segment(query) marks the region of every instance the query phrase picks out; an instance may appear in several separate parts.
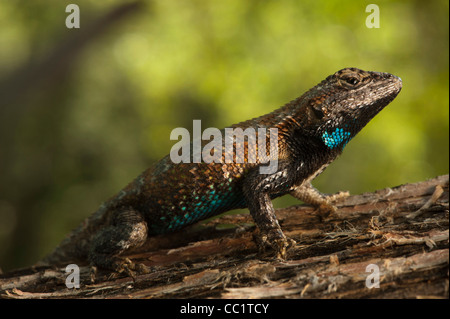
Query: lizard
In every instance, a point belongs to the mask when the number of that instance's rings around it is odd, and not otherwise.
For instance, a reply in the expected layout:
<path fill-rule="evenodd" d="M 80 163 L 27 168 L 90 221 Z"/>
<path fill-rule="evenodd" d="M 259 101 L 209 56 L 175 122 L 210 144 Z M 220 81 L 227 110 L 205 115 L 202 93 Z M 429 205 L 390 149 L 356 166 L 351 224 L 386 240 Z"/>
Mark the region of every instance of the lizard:
<path fill-rule="evenodd" d="M 333 195 L 323 194 L 312 186 L 311 181 L 339 156 L 349 141 L 377 114 L 397 96 L 402 87 L 402 79 L 389 73 L 366 71 L 355 68 L 344 68 L 331 75 L 299 97 L 270 113 L 233 125 L 232 128 L 276 128 L 278 132 L 276 141 L 278 149 L 276 171 L 262 175 L 259 169 L 263 162 L 259 157 L 254 163 L 246 160 L 242 163 L 224 162 L 174 163 L 168 155 L 145 171 L 114 196 L 102 204 L 98 210 L 67 236 L 57 248 L 43 259 L 40 264 L 59 264 L 72 260 L 86 260 L 94 267 L 104 268 L 116 273 L 124 272 L 133 277 L 136 272 L 145 273 L 149 268 L 123 257 L 124 252 L 142 245 L 148 237 L 173 232 L 204 219 L 238 208 L 248 208 L 259 231 L 257 243 L 261 247 L 269 246 L 274 249 L 276 258 L 286 259 L 288 249 L 296 242 L 285 236 L 276 217 L 272 199 L 288 194 L 323 211 L 336 212 L 335 201 L 349 194 L 343 191 Z M 246 140 L 246 153 L 252 152 Z"/>

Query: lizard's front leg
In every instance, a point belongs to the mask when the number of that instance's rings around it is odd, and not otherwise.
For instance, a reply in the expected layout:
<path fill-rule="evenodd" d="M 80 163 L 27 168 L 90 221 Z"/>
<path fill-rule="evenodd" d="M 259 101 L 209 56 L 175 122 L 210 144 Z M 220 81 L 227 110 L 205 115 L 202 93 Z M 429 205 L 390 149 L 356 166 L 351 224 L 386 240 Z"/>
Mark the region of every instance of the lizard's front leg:
<path fill-rule="evenodd" d="M 291 245 L 295 244 L 295 241 L 286 237 L 282 231 L 275 214 L 275 211 L 270 196 L 272 194 L 278 192 L 287 187 L 288 182 L 287 179 L 288 174 L 280 172 L 270 175 L 259 175 L 259 168 L 249 173 L 244 181 L 243 188 L 244 195 L 251 215 L 255 222 L 261 233 L 260 242 L 257 242 L 260 249 L 263 249 L 266 243 L 270 244 L 276 251 L 276 257 L 280 259 L 285 259 L 287 250 Z"/>
<path fill-rule="evenodd" d="M 309 182 L 296 186 L 290 193 L 292 196 L 306 203 L 314 206 L 322 213 L 334 213 L 338 210 L 332 203 L 336 201 L 344 198 L 349 196 L 349 192 L 341 192 L 331 195 L 326 195 L 320 192 L 315 188 Z"/>

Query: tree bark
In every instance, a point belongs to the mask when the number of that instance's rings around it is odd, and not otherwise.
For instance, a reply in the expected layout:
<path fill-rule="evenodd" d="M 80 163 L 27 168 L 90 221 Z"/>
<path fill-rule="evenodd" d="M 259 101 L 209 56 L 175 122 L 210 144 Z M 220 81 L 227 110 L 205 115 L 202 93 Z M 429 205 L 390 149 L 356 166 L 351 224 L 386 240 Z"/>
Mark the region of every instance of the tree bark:
<path fill-rule="evenodd" d="M 286 235 L 294 239 L 298 243 L 288 251 L 287 261 L 273 260 L 273 251 L 259 252 L 253 240 L 256 230 L 249 214 L 225 215 L 202 224 L 196 225 L 174 234 L 151 238 L 145 246 L 128 257 L 137 262 L 142 262 L 154 270 L 149 274 L 136 276 L 134 280 L 124 275 L 112 276 L 106 271 L 98 271 L 95 284 L 90 282 L 90 266 L 80 264 L 80 289 L 67 289 L 65 267 L 31 267 L 0 275 L 0 297 L 16 299 L 29 298 L 448 298 L 449 232 L 449 175 L 444 175 L 427 181 L 351 196 L 338 203 L 338 212 L 329 216 L 320 216 L 311 206 L 301 205 L 277 210 L 277 216 Z"/>

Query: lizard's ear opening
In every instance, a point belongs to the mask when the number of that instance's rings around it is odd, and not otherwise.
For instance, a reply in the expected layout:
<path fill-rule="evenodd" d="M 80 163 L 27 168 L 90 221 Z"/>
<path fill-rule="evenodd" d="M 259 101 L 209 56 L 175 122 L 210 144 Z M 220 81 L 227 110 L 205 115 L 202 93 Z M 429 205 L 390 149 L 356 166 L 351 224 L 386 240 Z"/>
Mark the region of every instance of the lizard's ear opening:
<path fill-rule="evenodd" d="M 312 110 L 314 114 L 317 119 L 321 120 L 324 116 L 325 115 L 321 108 L 319 108 L 311 107 Z"/>

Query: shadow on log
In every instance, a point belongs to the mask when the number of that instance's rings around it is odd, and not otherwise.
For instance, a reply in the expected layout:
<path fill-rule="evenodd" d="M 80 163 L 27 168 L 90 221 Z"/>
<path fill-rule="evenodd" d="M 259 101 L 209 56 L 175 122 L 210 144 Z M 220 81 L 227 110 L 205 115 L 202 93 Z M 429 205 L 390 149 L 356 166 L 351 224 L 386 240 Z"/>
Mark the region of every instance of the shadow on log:
<path fill-rule="evenodd" d="M 80 289 L 67 289 L 65 267 L 31 267 L 0 275 L 0 297 L 14 299 L 37 298 L 448 298 L 449 232 L 449 176 L 445 175 L 430 180 L 348 197 L 338 204 L 338 213 L 325 218 L 318 215 L 311 206 L 301 205 L 277 210 L 277 216 L 286 235 L 296 240 L 297 244 L 289 250 L 287 261 L 273 260 L 270 250 L 260 255 L 253 240 L 256 230 L 249 215 L 227 215 L 196 225 L 174 234 L 151 238 L 145 246 L 128 257 L 150 266 L 153 270 L 150 274 L 138 276 L 134 279 L 120 275 L 112 279 L 109 273 L 98 271 L 95 284 L 90 282 L 90 267 L 80 263 Z"/>

